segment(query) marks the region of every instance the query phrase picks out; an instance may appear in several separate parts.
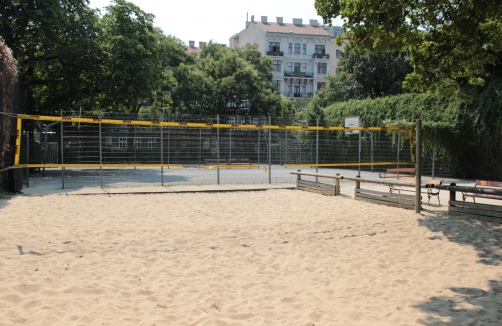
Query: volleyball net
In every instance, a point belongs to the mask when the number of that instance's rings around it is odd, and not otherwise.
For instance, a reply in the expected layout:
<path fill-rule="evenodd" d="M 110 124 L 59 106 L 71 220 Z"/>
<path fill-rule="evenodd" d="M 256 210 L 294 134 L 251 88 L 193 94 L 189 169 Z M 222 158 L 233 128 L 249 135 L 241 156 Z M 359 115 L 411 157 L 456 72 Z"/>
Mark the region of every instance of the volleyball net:
<path fill-rule="evenodd" d="M 265 165 L 283 165 L 287 167 L 359 167 L 374 171 L 382 171 L 390 166 L 414 164 L 412 127 L 356 127 L 313 125 L 303 125 L 294 121 L 268 117 L 227 116 L 213 117 L 170 116 L 146 119 L 131 119 L 127 116 L 112 115 L 103 117 L 18 115 L 14 166 L 21 168 L 74 168 L 131 167 L 195 167 L 212 168 L 219 166 L 238 169 L 259 167 Z"/>

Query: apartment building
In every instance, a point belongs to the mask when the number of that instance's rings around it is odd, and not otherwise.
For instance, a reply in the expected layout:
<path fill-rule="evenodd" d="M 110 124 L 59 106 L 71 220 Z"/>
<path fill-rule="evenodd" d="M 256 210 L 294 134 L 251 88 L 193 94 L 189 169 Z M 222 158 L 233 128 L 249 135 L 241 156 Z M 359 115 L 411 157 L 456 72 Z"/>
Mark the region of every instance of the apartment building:
<path fill-rule="evenodd" d="M 302 19 L 294 18 L 292 23 L 285 23 L 282 17 L 277 17 L 276 22 L 268 22 L 268 16 L 261 16 L 261 21 L 255 21 L 254 16 L 251 16 L 251 21 L 246 23 L 246 28 L 229 39 L 230 48 L 242 47 L 248 44 L 256 43 L 260 52 L 264 55 L 268 55 L 272 59 L 274 68 L 273 75 L 274 82 L 278 89 L 284 96 L 292 98 L 311 97 L 315 92 L 326 84 L 325 77 L 336 72 L 337 59 L 333 65 L 331 55 L 340 56 L 341 53 L 334 42 L 335 33 L 341 32 L 341 28 L 320 26 L 317 20 L 309 20 L 309 24 L 304 24 Z"/>

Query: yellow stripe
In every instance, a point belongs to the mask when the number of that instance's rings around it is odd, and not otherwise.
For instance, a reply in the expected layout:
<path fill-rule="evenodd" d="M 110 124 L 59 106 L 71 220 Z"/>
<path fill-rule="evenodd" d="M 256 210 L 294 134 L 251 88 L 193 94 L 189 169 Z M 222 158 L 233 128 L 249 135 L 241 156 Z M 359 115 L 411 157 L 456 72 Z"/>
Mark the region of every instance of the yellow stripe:
<path fill-rule="evenodd" d="M 200 123 L 165 122 L 130 120 L 122 120 L 106 119 L 92 118 L 70 117 L 43 116 L 39 115 L 23 115 L 19 114 L 18 118 L 43 121 L 58 121 L 74 123 L 96 123 L 122 125 L 129 125 L 150 126 L 159 127 L 157 126 L 170 127 L 201 128 L 213 128 L 236 129 L 256 129 L 285 130 L 319 130 L 332 131 L 357 130 L 380 131 L 412 130 L 408 127 L 355 127 L 333 126 L 289 126 L 267 125 L 244 125 L 222 124 Z"/>
<path fill-rule="evenodd" d="M 16 146 L 15 151 L 14 166 L 15 166 L 19 165 L 20 157 L 20 151 L 21 139 L 22 119 L 18 117 L 17 120 L 16 136 L 15 145 Z"/>
<path fill-rule="evenodd" d="M 384 165 L 394 165 L 398 164 L 403 165 L 413 165 L 416 163 L 410 162 L 372 162 L 374 163 L 368 162 L 363 162 L 359 163 L 338 163 L 308 164 L 286 164 L 283 166 L 288 167 L 302 167 L 300 166 L 309 167 L 334 167 L 355 166 L 368 166 L 375 165 L 379 166 Z"/>
<path fill-rule="evenodd" d="M 181 164 L 102 164 L 96 163 L 98 164 L 87 164 L 81 163 L 83 164 L 25 164 L 14 166 L 17 168 L 97 168 L 101 167 L 105 168 L 114 167 L 126 167 L 130 168 L 137 167 L 176 167 L 181 168 L 185 167 Z"/>

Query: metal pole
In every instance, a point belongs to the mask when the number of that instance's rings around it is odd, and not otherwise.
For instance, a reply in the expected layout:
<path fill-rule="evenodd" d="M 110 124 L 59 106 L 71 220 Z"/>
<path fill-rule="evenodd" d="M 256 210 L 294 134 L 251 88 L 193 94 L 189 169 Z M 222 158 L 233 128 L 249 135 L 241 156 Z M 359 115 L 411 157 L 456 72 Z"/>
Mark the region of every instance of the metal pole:
<path fill-rule="evenodd" d="M 102 161 L 102 132 L 101 117 L 101 113 L 99 113 L 99 125 L 98 123 L 99 131 L 99 151 L 100 169 L 100 185 L 102 189 L 103 187 L 103 180 Z"/>
<path fill-rule="evenodd" d="M 164 186 L 164 170 L 163 163 L 164 165 L 163 156 L 163 126 L 161 126 L 160 129 L 160 146 L 161 172 L 161 186 Z M 162 123 L 164 120 L 164 116 L 162 112 L 160 119 L 161 118 Z"/>
<path fill-rule="evenodd" d="M 269 169 L 268 167 L 269 177 L 269 184 L 271 184 L 271 163 L 272 159 L 271 154 L 271 142 L 272 136 L 271 134 L 272 130 L 270 128 L 268 131 L 269 140 L 268 151 L 268 161 Z M 269 127 L 271 124 L 271 118 L 269 115 Z"/>
<path fill-rule="evenodd" d="M 219 126 L 217 129 L 217 165 L 217 184 L 220 185 L 220 170 L 219 168 L 220 154 L 219 141 L 220 143 L 219 134 Z M 220 118 L 219 120 L 219 115 L 217 115 L 217 124 L 219 124 Z"/>
<path fill-rule="evenodd" d="M 398 134 L 397 147 L 397 162 L 399 162 L 400 156 L 400 130 L 398 130 Z M 399 164 L 397 164 L 397 168 L 399 168 Z M 399 123 L 398 126 L 400 126 Z"/>
<path fill-rule="evenodd" d="M 232 129 L 230 129 L 229 132 L 229 158 L 231 161 L 232 155 Z"/>
<path fill-rule="evenodd" d="M 433 145 L 432 162 L 432 179 L 434 179 L 435 175 L 435 158 L 436 144 Z"/>
<path fill-rule="evenodd" d="M 63 122 L 62 120 L 60 124 L 61 138 L 61 164 L 63 164 L 63 150 L 64 146 L 63 131 Z M 62 165 L 62 189 L 65 189 L 64 178 L 64 168 Z M 60 113 L 62 119 L 63 116 L 63 112 L 61 108 Z"/>
<path fill-rule="evenodd" d="M 260 164 L 260 130 L 258 130 L 258 167 Z"/>
<path fill-rule="evenodd" d="M 30 128 L 28 129 L 27 138 L 27 151 L 26 149 L 27 157 L 27 164 L 31 163 L 30 162 L 29 156 L 30 148 Z M 27 180 L 26 182 L 26 186 L 29 187 L 29 168 L 26 168 L 26 176 Z"/>
<path fill-rule="evenodd" d="M 416 122 L 416 175 L 415 194 L 416 198 L 415 199 L 415 212 L 420 214 L 421 206 L 421 140 L 422 122 L 419 118 Z"/>
<path fill-rule="evenodd" d="M 316 173 L 318 173 L 318 163 L 319 165 L 318 158 L 318 154 L 319 136 L 319 130 L 316 130 Z M 316 125 L 318 128 L 319 124 L 319 119 L 316 119 Z M 316 183 L 318 183 L 318 176 L 316 176 Z"/>
<path fill-rule="evenodd" d="M 171 131 L 170 127 L 166 127 L 168 128 L 168 132 L 167 147 L 167 164 L 170 164 L 170 129 Z M 169 170 L 169 165 L 168 168 Z"/>
<path fill-rule="evenodd" d="M 361 139 L 361 130 L 358 131 L 359 137 L 359 145 L 358 162 L 359 162 L 358 169 L 358 176 L 362 175 L 361 174 L 361 164 L 360 166 L 361 160 L 361 152 L 362 148 Z"/>

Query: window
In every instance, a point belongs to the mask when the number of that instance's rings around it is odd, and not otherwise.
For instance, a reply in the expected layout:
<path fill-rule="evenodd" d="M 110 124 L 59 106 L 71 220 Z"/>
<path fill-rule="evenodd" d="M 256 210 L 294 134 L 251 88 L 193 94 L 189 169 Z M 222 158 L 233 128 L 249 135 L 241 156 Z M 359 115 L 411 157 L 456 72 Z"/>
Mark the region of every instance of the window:
<path fill-rule="evenodd" d="M 279 72 L 281 71 L 281 61 L 279 60 L 274 60 L 273 63 L 274 67 L 274 71 Z"/>
<path fill-rule="evenodd" d="M 279 80 L 275 80 L 274 83 L 278 91 L 280 92 L 281 90 L 280 85 L 281 87 L 281 81 Z"/>
<path fill-rule="evenodd" d="M 288 84 L 288 93 L 291 94 L 292 92 L 292 84 Z"/>
<path fill-rule="evenodd" d="M 255 125 L 259 125 L 259 118 L 253 118 L 253 124 Z"/>
<path fill-rule="evenodd" d="M 306 72 L 306 63 L 303 63 L 302 66 L 302 72 Z"/>
<path fill-rule="evenodd" d="M 240 124 L 246 124 L 246 117 L 241 117 L 240 122 Z"/>
<path fill-rule="evenodd" d="M 319 90 L 324 87 L 326 86 L 326 82 L 318 82 L 317 85 L 317 90 Z"/>
<path fill-rule="evenodd" d="M 292 54 L 292 43 L 289 43 L 288 48 L 288 53 L 291 54 Z"/>
<path fill-rule="evenodd" d="M 141 137 L 134 137 L 134 148 L 136 149 L 140 149 L 141 147 Z"/>
<path fill-rule="evenodd" d="M 341 50 L 336 50 L 336 58 L 341 58 L 341 52 L 342 54 Z"/>
<path fill-rule="evenodd" d="M 288 71 L 290 72 L 294 71 L 292 69 L 292 62 L 288 62 Z"/>
<path fill-rule="evenodd" d="M 305 55 L 306 53 L 306 44 L 302 44 L 302 54 Z"/>
<path fill-rule="evenodd" d="M 298 63 L 296 62 L 294 66 L 294 72 L 300 72 L 300 63 Z"/>
<path fill-rule="evenodd" d="M 299 82 L 295 82 L 294 85 L 294 93 L 298 94 L 299 92 L 300 94 L 300 84 Z"/>
<path fill-rule="evenodd" d="M 302 83 L 302 94 L 306 94 L 306 83 Z"/>
<path fill-rule="evenodd" d="M 278 42 L 270 42 L 269 45 L 269 51 L 273 53 L 281 52 L 280 51 L 280 43 Z"/>
<path fill-rule="evenodd" d="M 315 54 L 320 55 L 324 55 L 325 53 L 325 46 L 323 45 L 315 45 Z"/>
<path fill-rule="evenodd" d="M 300 44 L 296 43 L 294 45 L 294 54 L 300 54 Z"/>
<path fill-rule="evenodd" d="M 228 124 L 235 124 L 235 117 L 229 117 L 228 120 Z"/>
<path fill-rule="evenodd" d="M 148 140 L 148 149 L 154 149 L 154 144 L 155 146 L 156 139 L 152 137 L 149 137 Z"/>
<path fill-rule="evenodd" d="M 327 74 L 327 63 L 319 63 L 318 66 L 317 73 L 322 74 Z"/>
<path fill-rule="evenodd" d="M 122 149 L 127 149 L 127 137 L 119 137 L 119 148 Z"/>

